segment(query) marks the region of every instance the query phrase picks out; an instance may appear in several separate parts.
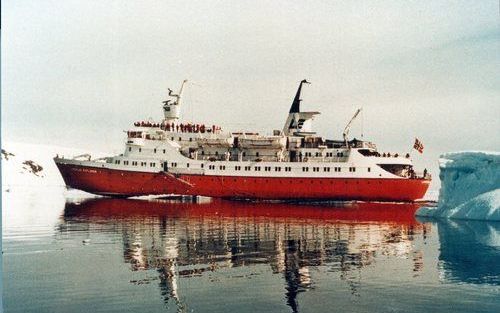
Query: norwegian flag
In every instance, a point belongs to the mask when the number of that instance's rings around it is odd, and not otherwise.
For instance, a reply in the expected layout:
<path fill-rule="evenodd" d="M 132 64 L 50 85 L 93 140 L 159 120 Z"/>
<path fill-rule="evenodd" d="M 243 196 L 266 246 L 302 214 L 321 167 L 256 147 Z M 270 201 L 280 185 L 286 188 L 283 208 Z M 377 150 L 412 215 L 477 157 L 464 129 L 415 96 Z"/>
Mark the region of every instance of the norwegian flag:
<path fill-rule="evenodd" d="M 424 147 L 423 143 L 417 138 L 415 138 L 415 142 L 413 148 L 417 150 L 419 153 L 423 153 Z"/>

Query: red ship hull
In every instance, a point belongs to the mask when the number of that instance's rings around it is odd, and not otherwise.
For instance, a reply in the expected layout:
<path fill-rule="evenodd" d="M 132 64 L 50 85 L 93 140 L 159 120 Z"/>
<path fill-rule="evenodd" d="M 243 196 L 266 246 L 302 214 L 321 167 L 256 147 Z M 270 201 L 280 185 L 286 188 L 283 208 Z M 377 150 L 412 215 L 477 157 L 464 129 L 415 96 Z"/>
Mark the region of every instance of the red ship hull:
<path fill-rule="evenodd" d="M 273 177 L 248 177 L 197 175 L 174 175 L 163 172 L 157 173 L 126 171 L 59 163 L 57 165 L 67 186 L 96 194 L 127 197 L 132 196 L 169 194 L 188 195 L 196 195 L 223 198 L 268 199 L 290 200 L 309 199 L 384 201 L 390 201 L 407 202 L 422 199 L 428 189 L 430 181 L 423 179 L 329 178 L 295 178 Z"/>

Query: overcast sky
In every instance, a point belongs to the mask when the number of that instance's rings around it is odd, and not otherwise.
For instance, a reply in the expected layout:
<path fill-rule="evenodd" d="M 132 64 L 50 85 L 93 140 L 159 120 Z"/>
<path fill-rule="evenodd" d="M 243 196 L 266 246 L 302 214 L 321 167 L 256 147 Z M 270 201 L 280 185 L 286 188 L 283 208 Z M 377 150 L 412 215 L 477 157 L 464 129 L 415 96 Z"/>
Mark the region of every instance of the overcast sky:
<path fill-rule="evenodd" d="M 232 130 L 247 129 L 269 132 L 273 129 L 281 129 L 299 81 L 305 78 L 313 83 L 304 88 L 302 110 L 322 111 L 315 121 L 315 129 L 324 136 L 340 138 L 343 128 L 357 107 L 363 107 L 364 113 L 353 127 L 351 135 L 375 141 L 381 151 L 409 151 L 416 136 L 424 142 L 425 154 L 416 158 L 417 163 L 434 169 L 439 154 L 448 151 L 472 149 L 500 150 L 500 21 L 498 0 L 465 1 L 144 1 L 80 1 L 2 0 L 2 131 L 4 140 L 44 143 L 120 152 L 123 144 L 123 132 L 133 121 L 150 117 L 161 119 L 161 101 L 165 99 L 167 87 L 178 87 L 185 77 L 193 82 L 185 91 L 184 117 L 195 122 L 216 123 Z"/>

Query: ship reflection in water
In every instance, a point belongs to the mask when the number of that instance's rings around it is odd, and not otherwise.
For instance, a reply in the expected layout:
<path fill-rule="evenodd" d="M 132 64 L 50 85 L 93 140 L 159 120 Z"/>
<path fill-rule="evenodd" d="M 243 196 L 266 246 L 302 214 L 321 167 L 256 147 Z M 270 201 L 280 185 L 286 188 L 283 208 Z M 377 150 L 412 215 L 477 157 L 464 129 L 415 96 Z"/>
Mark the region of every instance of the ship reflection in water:
<path fill-rule="evenodd" d="M 321 268 L 330 273 L 337 272 L 353 296 L 357 294 L 364 268 L 371 266 L 379 258 L 409 259 L 409 271 L 416 275 L 423 269 L 423 251 L 414 248 L 412 242 L 417 235 L 424 239 L 431 226 L 417 222 L 413 216 L 418 204 L 357 203 L 340 205 L 265 203 L 255 203 L 220 200 L 208 200 L 204 202 L 187 202 L 167 200 L 148 201 L 117 199 L 94 199 L 78 203 L 66 203 L 63 220 L 58 229 L 62 233 L 81 228 L 82 224 L 97 225 L 109 227 L 121 233 L 123 240 L 123 257 L 133 271 L 153 270 L 157 272 L 161 294 L 166 304 L 172 301 L 181 311 L 189 300 L 183 296 L 179 284 L 180 279 L 198 277 L 220 271 L 225 268 L 248 267 L 259 265 L 269 266 L 271 274 L 281 276 L 284 284 L 283 299 L 293 312 L 299 311 L 298 295 L 315 287 L 315 281 L 321 274 L 317 269 Z M 151 283 L 147 281 L 131 280 L 133 284 Z"/>

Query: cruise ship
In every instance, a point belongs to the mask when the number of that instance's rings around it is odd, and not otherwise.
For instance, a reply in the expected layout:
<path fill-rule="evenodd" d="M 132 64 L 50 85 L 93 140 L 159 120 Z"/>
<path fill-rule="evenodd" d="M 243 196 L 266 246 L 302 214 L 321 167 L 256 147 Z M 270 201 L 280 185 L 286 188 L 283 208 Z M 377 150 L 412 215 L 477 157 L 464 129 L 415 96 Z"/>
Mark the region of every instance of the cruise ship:
<path fill-rule="evenodd" d="M 349 129 L 361 110 L 356 112 L 345 128 L 341 140 L 327 139 L 313 132 L 312 123 L 319 112 L 301 111 L 301 90 L 309 82 L 301 80 L 282 129 L 273 131 L 273 135 L 264 135 L 253 132 L 232 132 L 223 130 L 220 126 L 200 123 L 189 123 L 181 120 L 182 95 L 186 85 L 186 79 L 177 94 L 169 89 L 169 99 L 163 102 L 164 118 L 160 121 L 138 121 L 128 130 L 124 152 L 116 156 L 94 159 L 89 155 L 67 158 L 56 156 L 54 160 L 67 186 L 95 194 L 118 197 L 125 197 L 168 194 L 222 198 L 287 200 L 391 201 L 408 202 L 422 199 L 430 184 L 431 176 L 427 171 L 420 173 L 415 171 L 409 154 L 380 153 L 372 142 L 349 138 Z"/>

